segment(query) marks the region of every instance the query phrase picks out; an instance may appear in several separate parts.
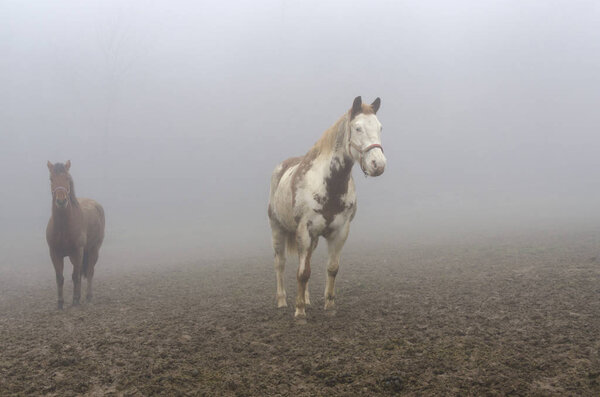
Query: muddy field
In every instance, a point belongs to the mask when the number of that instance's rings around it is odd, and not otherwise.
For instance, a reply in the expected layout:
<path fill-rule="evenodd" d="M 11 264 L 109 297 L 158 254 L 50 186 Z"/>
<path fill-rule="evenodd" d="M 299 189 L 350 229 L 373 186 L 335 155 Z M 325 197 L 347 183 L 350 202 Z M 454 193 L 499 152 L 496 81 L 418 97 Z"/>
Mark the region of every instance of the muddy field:
<path fill-rule="evenodd" d="M 337 315 L 333 318 L 323 313 L 324 257 L 322 250 L 316 255 L 310 287 L 313 305 L 307 310 L 308 323 L 300 326 L 293 321 L 293 306 L 295 262 L 287 261 L 288 309 L 275 308 L 275 278 L 270 255 L 175 265 L 159 268 L 132 267 L 98 262 L 94 303 L 57 311 L 51 262 L 38 269 L 45 274 L 37 280 L 20 277 L 27 272 L 4 266 L 0 286 L 0 395 L 289 395 L 373 395 L 377 394 L 430 395 L 600 395 L 600 232 L 546 237 L 535 236 L 509 240 L 493 239 L 478 243 L 362 249 L 348 247 L 343 256 L 337 286 Z M 66 277 L 65 303 L 70 302 L 72 282 Z"/>

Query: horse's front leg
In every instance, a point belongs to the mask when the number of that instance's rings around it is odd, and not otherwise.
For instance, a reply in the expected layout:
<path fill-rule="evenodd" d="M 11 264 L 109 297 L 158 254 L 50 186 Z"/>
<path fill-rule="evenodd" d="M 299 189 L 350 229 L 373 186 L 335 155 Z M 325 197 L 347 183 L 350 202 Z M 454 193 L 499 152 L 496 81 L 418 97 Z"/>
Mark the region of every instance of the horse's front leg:
<path fill-rule="evenodd" d="M 310 300 L 309 287 L 309 282 L 307 281 L 305 289 L 305 305 L 309 305 L 311 304 Z"/>
<path fill-rule="evenodd" d="M 69 256 L 71 262 L 73 266 L 72 280 L 74 284 L 73 297 L 73 305 L 75 306 L 79 305 L 80 301 L 81 293 L 81 280 L 82 274 L 81 272 L 82 268 L 83 254 L 84 251 L 82 247 L 73 254 Z"/>
<path fill-rule="evenodd" d="M 55 271 L 57 288 L 58 296 L 58 309 L 62 310 L 64 305 L 63 292 L 64 278 L 63 274 L 64 264 L 64 258 L 51 250 L 50 253 L 51 258 Z"/>
<path fill-rule="evenodd" d="M 318 238 L 315 236 L 311 236 L 306 224 L 301 224 L 297 230 L 296 237 L 298 246 L 299 262 L 300 260 L 297 276 L 298 288 L 296 300 L 296 305 L 295 318 L 301 322 L 305 321 L 306 315 L 305 311 L 307 292 L 307 286 L 311 271 L 310 262 L 312 253 L 317 246 Z"/>
<path fill-rule="evenodd" d="M 335 279 L 338 271 L 341 252 L 349 233 L 349 221 L 340 229 L 327 238 L 328 248 L 327 278 L 325 292 L 325 302 L 324 309 L 332 314 L 335 313 Z"/>

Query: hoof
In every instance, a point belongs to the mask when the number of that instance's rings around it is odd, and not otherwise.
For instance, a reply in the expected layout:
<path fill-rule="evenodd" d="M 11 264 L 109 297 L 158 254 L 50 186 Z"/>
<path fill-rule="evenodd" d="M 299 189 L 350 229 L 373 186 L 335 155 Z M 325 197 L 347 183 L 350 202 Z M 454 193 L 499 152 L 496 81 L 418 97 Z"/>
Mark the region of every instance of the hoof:
<path fill-rule="evenodd" d="M 299 309 L 296 309 L 296 312 L 294 317 L 297 324 L 305 324 L 307 323 L 306 319 L 306 315 L 304 310 L 300 311 Z"/>
<path fill-rule="evenodd" d="M 73 304 L 71 305 L 75 306 L 79 306 L 80 304 L 80 303 L 79 299 L 73 299 Z"/>
<path fill-rule="evenodd" d="M 324 310 L 326 311 L 330 311 L 335 310 L 335 301 L 332 299 L 327 299 L 324 306 Z"/>
<path fill-rule="evenodd" d="M 92 296 L 90 295 L 91 296 L 86 296 L 86 301 L 87 303 L 91 303 L 92 301 Z"/>
<path fill-rule="evenodd" d="M 62 301 L 58 301 L 58 305 L 57 306 L 58 310 L 63 310 L 64 302 Z"/>
<path fill-rule="evenodd" d="M 306 317 L 295 317 L 295 323 L 299 325 L 306 325 L 307 323 Z"/>
<path fill-rule="evenodd" d="M 277 301 L 277 307 L 280 308 L 287 307 L 286 294 L 279 296 L 276 297 Z"/>

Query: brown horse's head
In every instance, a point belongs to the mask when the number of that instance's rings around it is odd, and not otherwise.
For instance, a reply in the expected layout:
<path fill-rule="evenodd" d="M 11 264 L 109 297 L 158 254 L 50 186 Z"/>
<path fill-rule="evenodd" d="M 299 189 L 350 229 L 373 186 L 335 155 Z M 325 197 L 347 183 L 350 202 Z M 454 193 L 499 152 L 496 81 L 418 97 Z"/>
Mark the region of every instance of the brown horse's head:
<path fill-rule="evenodd" d="M 51 190 L 53 199 L 53 203 L 57 208 L 62 209 L 66 208 L 71 203 L 74 192 L 73 191 L 73 184 L 72 179 L 69 173 L 70 166 L 71 164 L 69 159 L 66 163 L 57 163 L 53 164 L 48 160 L 47 166 L 50 172 Z"/>

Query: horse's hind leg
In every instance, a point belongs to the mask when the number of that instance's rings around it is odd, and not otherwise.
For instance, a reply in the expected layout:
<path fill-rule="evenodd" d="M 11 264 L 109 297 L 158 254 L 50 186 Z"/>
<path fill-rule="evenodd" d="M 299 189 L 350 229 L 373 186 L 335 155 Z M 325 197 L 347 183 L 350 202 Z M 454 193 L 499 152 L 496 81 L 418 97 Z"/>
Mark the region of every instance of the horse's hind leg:
<path fill-rule="evenodd" d="M 51 260 L 52 260 L 55 271 L 58 296 L 58 309 L 62 311 L 64 303 L 63 292 L 64 278 L 63 274 L 64 264 L 64 258 L 50 251 Z"/>
<path fill-rule="evenodd" d="M 99 255 L 98 250 L 93 250 L 86 254 L 86 263 L 84 267 L 85 271 L 85 275 L 87 279 L 86 301 L 91 303 L 93 294 L 92 291 L 92 284 L 94 273 L 95 265 L 98 259 Z"/>
<path fill-rule="evenodd" d="M 286 233 L 277 226 L 272 224 L 272 240 L 273 248 L 275 253 L 274 258 L 274 265 L 276 273 L 277 283 L 277 293 L 276 297 L 277 301 L 277 307 L 279 308 L 287 306 L 286 298 L 286 294 L 284 282 L 284 274 L 286 258 Z"/>
<path fill-rule="evenodd" d="M 327 279 L 325 291 L 325 302 L 324 309 L 333 313 L 335 308 L 335 279 L 339 268 L 340 254 L 349 232 L 349 222 L 343 228 L 329 236 L 327 240 L 328 244 L 328 254 L 327 275 Z"/>

